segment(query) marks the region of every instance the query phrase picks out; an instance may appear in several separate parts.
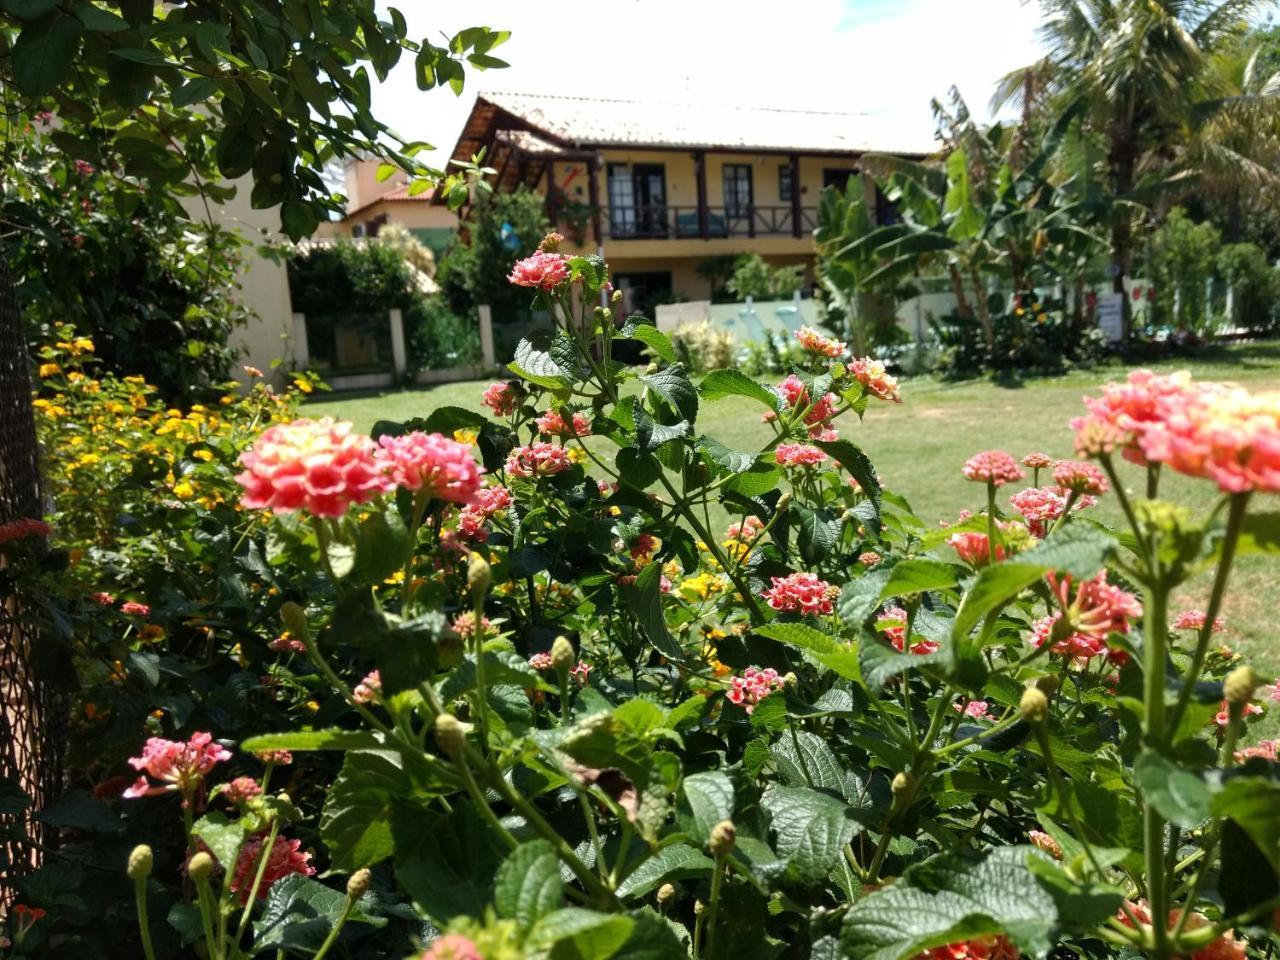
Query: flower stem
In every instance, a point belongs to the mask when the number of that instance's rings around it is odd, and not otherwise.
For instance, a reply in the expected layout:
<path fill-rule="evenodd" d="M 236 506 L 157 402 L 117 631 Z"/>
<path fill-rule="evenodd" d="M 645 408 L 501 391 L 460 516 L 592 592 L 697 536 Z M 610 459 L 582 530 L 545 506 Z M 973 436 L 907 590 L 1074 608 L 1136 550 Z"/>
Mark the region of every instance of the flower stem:
<path fill-rule="evenodd" d="M 987 481 L 987 525 L 988 547 L 988 562 L 992 564 L 996 563 L 997 556 L 996 535 L 996 520 L 995 516 L 996 506 L 996 487 L 993 482 Z"/>
<path fill-rule="evenodd" d="M 134 882 L 137 917 L 144 953 L 146 960 L 156 960 L 149 927 L 146 900 L 146 878 L 138 878 Z"/>
<path fill-rule="evenodd" d="M 711 882 L 709 902 L 705 915 L 706 937 L 704 955 L 708 957 L 714 956 L 714 946 L 716 931 L 717 916 L 725 867 L 724 856 L 720 855 L 715 858 L 715 864 Z"/>
<path fill-rule="evenodd" d="M 1166 734 L 1165 685 L 1165 665 L 1167 654 L 1167 615 L 1168 589 L 1158 569 L 1154 548 L 1148 562 L 1153 580 L 1146 588 L 1144 620 L 1144 730 L 1146 742 L 1154 747 L 1162 744 Z M 1143 797 L 1144 847 L 1147 892 L 1153 921 L 1154 953 L 1156 960 L 1167 960 L 1170 954 L 1168 925 L 1168 878 L 1165 867 L 1165 821 L 1147 797 Z"/>
<path fill-rule="evenodd" d="M 349 918 L 355 903 L 354 898 L 348 893 L 342 912 L 319 949 L 314 955 L 312 960 L 322 960 L 336 942 L 341 931 Z"/>

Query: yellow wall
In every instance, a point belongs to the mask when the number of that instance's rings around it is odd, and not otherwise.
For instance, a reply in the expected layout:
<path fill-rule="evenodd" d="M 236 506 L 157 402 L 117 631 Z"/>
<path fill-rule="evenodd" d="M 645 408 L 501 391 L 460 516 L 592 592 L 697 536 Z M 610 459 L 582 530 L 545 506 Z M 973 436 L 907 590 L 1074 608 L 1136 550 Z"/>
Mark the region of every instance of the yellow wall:
<path fill-rule="evenodd" d="M 334 223 L 334 235 L 351 236 L 355 226 L 369 223 L 386 214 L 388 222 L 401 225 L 408 229 L 437 228 L 457 229 L 458 221 L 456 215 L 443 206 L 416 200 L 384 200 L 376 202 L 354 215 Z"/>
<path fill-rule="evenodd" d="M 711 297 L 710 282 L 697 274 L 697 267 L 705 254 L 694 256 L 634 256 L 620 252 L 623 244 L 614 244 L 612 253 L 605 249 L 611 275 L 634 273 L 662 272 L 671 274 L 673 295 L 682 300 L 705 300 Z M 775 266 L 802 264 L 806 267 L 806 277 L 812 279 L 813 254 L 766 256 L 769 263 Z"/>

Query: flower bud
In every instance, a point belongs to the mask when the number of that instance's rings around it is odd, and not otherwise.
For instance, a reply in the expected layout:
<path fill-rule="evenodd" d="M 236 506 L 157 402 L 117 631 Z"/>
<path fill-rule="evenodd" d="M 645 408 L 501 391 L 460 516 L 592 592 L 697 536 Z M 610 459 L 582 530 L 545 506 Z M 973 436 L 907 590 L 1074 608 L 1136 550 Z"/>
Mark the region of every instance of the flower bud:
<path fill-rule="evenodd" d="M 192 880 L 198 884 L 206 882 L 214 869 L 214 860 L 210 854 L 200 851 L 193 855 L 188 862 L 187 871 Z"/>
<path fill-rule="evenodd" d="M 664 883 L 658 890 L 656 896 L 657 905 L 660 910 L 665 911 L 670 908 L 676 897 L 676 890 L 673 884 L 669 883 Z"/>
<path fill-rule="evenodd" d="M 792 494 L 788 491 L 781 494 L 775 506 L 775 514 L 782 513 L 786 511 L 792 501 Z"/>
<path fill-rule="evenodd" d="M 720 821 L 712 830 L 709 839 L 709 849 L 713 856 L 719 859 L 728 855 L 733 849 L 736 839 L 736 829 L 731 820 Z"/>
<path fill-rule="evenodd" d="M 790 688 L 795 688 L 798 684 L 798 677 L 794 671 L 790 671 L 782 677 L 784 686 Z"/>
<path fill-rule="evenodd" d="M 1034 724 L 1041 724 L 1046 720 L 1048 712 L 1048 699 L 1044 692 L 1035 685 L 1026 689 L 1021 698 L 1019 706 L 1021 717 L 1028 722 Z"/>
<path fill-rule="evenodd" d="M 895 775 L 891 783 L 891 791 L 896 803 L 902 801 L 910 795 L 914 788 L 915 781 L 913 775 L 905 770 Z"/>
<path fill-rule="evenodd" d="M 702 916 L 706 909 L 706 905 L 700 898 L 694 902 L 694 910 L 695 916 Z"/>
<path fill-rule="evenodd" d="M 1247 665 L 1242 665 L 1229 672 L 1224 681 L 1224 697 L 1229 704 L 1245 705 L 1251 700 L 1259 684 L 1258 677 L 1252 668 Z"/>
<path fill-rule="evenodd" d="M 474 551 L 469 554 L 467 573 L 467 583 L 473 602 L 482 599 L 488 592 L 492 578 L 491 566 L 479 552 Z"/>
<path fill-rule="evenodd" d="M 621 289 L 615 289 L 610 298 L 611 305 L 621 305 L 624 295 Z"/>
<path fill-rule="evenodd" d="M 152 848 L 145 844 L 140 844 L 134 848 L 129 857 L 126 870 L 128 878 L 135 881 L 145 880 L 152 872 L 154 860 Z"/>
<path fill-rule="evenodd" d="M 655 362 L 651 362 L 647 367 L 645 371 L 645 375 L 651 375 L 656 374 L 659 370 L 659 365 Z"/>
<path fill-rule="evenodd" d="M 565 672 L 572 668 L 576 662 L 576 655 L 572 645 L 567 638 L 562 635 L 556 637 L 552 644 L 550 652 L 553 668 L 559 672 Z"/>
<path fill-rule="evenodd" d="M 436 718 L 434 724 L 434 736 L 443 753 L 452 760 L 457 760 L 464 752 L 466 744 L 467 726 L 451 714 L 447 713 L 440 713 Z"/>
<path fill-rule="evenodd" d="M 350 875 L 347 884 L 347 896 L 352 900 L 359 900 L 368 890 L 371 884 L 372 877 L 371 872 L 368 868 L 363 868 Z"/>
<path fill-rule="evenodd" d="M 1040 691 L 1047 697 L 1051 697 L 1058 691 L 1060 684 L 1060 680 L 1058 676 L 1053 674 L 1046 674 L 1035 678 L 1032 682 L 1032 686 Z"/>

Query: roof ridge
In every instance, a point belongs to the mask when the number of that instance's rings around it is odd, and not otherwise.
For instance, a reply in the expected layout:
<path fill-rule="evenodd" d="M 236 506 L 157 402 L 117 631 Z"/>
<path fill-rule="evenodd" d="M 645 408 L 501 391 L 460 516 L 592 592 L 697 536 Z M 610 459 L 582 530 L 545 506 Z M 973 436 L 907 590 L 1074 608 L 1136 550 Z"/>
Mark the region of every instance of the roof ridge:
<path fill-rule="evenodd" d="M 485 98 L 492 96 L 510 96 L 580 102 L 599 103 L 635 104 L 647 106 L 666 106 L 758 111 L 819 116 L 852 117 L 873 117 L 873 113 L 867 111 L 857 112 L 750 105 L 737 103 L 716 103 L 691 101 L 591 96 L 545 93 L 509 90 L 492 90 L 478 93 L 478 97 Z"/>

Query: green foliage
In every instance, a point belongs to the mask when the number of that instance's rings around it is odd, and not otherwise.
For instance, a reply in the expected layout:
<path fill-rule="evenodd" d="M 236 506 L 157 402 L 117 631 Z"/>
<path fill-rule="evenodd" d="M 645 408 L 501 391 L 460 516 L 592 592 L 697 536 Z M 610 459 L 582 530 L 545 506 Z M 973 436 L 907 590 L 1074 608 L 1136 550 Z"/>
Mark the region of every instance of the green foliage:
<path fill-rule="evenodd" d="M 1152 234 L 1149 248 L 1148 265 L 1156 296 L 1153 312 L 1153 321 L 1201 336 L 1213 331 L 1214 322 L 1209 310 L 1208 291 L 1220 250 L 1220 234 L 1212 224 L 1192 222 L 1183 209 L 1174 208 L 1159 229 Z"/>
<path fill-rule="evenodd" d="M 1277 322 L 1276 302 L 1280 294 L 1280 275 L 1268 261 L 1263 251 L 1253 243 L 1225 244 L 1218 253 L 1216 267 L 1219 278 L 1232 292 L 1230 314 L 1225 318 L 1229 324 L 1260 332 L 1268 332 L 1274 329 Z"/>
<path fill-rule="evenodd" d="M 725 289 L 740 301 L 750 297 L 759 301 L 788 299 L 802 286 L 804 265 L 771 266 L 758 254 L 740 254 L 734 262 L 732 273 L 725 283 Z"/>

